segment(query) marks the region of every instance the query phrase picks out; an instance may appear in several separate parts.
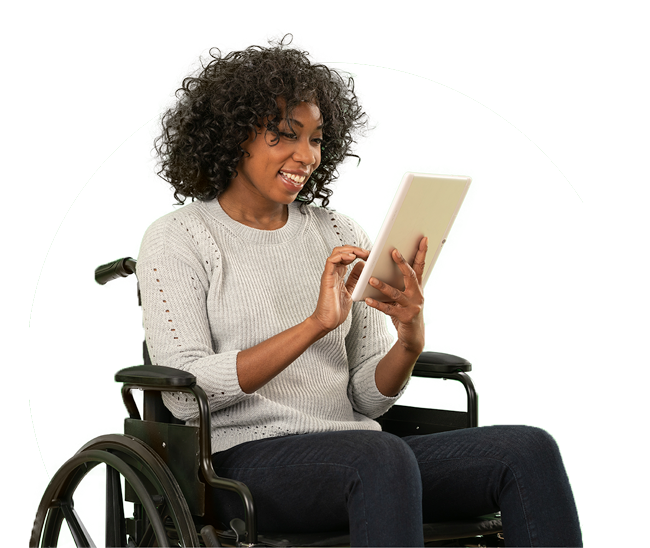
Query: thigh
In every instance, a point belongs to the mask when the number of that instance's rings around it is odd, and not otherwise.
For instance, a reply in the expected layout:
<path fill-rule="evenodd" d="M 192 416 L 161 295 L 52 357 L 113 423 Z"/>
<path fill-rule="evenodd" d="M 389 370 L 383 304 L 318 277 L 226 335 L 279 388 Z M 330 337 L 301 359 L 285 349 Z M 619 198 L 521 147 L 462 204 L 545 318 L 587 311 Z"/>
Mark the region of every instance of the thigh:
<path fill-rule="evenodd" d="M 348 530 L 350 500 L 359 499 L 359 490 L 386 493 L 385 485 L 400 484 L 399 489 L 414 493 L 418 506 L 420 494 L 419 475 L 416 461 L 409 447 L 399 438 L 387 433 L 374 431 L 343 431 L 289 436 L 253 441 L 213 455 L 214 470 L 220 476 L 238 480 L 246 484 L 253 494 L 260 531 L 303 532 Z M 213 490 L 214 508 L 221 522 L 226 523 L 234 517 L 242 517 L 242 506 L 236 494 L 220 490 Z M 404 462 L 414 470 L 411 479 L 404 471 Z"/>
<path fill-rule="evenodd" d="M 454 431 L 424 436 L 411 436 L 405 439 L 415 455 L 422 474 L 423 488 L 423 502 L 428 512 L 445 517 L 467 514 L 479 515 L 500 510 L 504 502 L 504 492 L 515 491 L 521 499 L 538 498 L 541 493 L 530 492 L 533 487 L 538 490 L 542 477 L 551 478 L 564 472 L 557 447 L 552 438 L 541 429 L 525 426 L 489 426 Z"/>
<path fill-rule="evenodd" d="M 511 546 L 582 546 L 578 518 L 570 486 L 557 445 L 551 436 L 542 429 L 525 426 L 490 426 L 429 435 L 404 438 L 413 451 L 421 471 L 423 494 L 423 516 L 425 521 L 483 514 L 502 510 L 505 536 Z"/>
<path fill-rule="evenodd" d="M 503 482 L 508 472 L 508 466 L 502 450 L 497 447 L 508 434 L 500 428 L 483 427 L 419 436 L 409 436 L 404 439 L 414 452 L 421 472 L 423 493 L 423 516 L 424 522 L 475 516 L 500 511 L 500 494 Z"/>

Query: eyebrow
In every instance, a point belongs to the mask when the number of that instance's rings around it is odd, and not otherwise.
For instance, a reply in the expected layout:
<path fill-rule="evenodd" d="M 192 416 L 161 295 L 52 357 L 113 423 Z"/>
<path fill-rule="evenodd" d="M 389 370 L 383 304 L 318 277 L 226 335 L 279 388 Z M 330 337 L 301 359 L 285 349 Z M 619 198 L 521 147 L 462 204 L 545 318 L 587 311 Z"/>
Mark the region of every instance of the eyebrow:
<path fill-rule="evenodd" d="M 287 120 L 291 123 L 289 124 L 295 124 L 299 126 L 300 128 L 304 128 L 304 125 L 300 122 L 299 121 L 292 118 Z M 322 130 L 323 126 L 323 123 L 316 128 L 316 130 Z"/>

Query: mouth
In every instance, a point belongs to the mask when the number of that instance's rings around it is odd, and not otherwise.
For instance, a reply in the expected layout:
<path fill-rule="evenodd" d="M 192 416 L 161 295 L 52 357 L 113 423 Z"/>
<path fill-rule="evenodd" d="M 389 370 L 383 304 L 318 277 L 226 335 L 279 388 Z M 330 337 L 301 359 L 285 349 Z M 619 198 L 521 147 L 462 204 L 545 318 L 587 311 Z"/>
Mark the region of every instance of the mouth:
<path fill-rule="evenodd" d="M 300 175 L 288 173 L 283 171 L 278 171 L 281 177 L 285 183 L 297 189 L 301 189 L 304 185 L 308 177 L 307 175 Z"/>

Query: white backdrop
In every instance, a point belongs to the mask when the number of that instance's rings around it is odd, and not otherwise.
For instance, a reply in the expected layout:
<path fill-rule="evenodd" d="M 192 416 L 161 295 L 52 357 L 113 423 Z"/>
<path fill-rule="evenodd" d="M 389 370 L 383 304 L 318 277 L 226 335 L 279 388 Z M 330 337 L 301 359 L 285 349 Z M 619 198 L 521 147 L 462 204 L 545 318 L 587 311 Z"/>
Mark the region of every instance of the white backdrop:
<path fill-rule="evenodd" d="M 336 184 L 331 206 L 355 218 L 374 238 L 404 171 L 471 175 L 474 182 L 426 290 L 427 349 L 451 352 L 469 358 L 475 365 L 474 377 L 481 395 L 481 424 L 528 424 L 546 428 L 558 441 L 566 459 L 583 520 L 589 520 L 589 467 L 580 466 L 594 449 L 576 434 L 584 409 L 594 403 L 581 384 L 585 365 L 598 363 L 585 341 L 595 326 L 583 284 L 590 264 L 583 249 L 589 221 L 585 206 L 557 168 L 525 135 L 483 105 L 445 86 L 406 73 L 363 65 L 334 65 L 353 74 L 372 129 L 359 142 L 360 163 L 347 162 Z M 42 271 L 33 306 L 30 330 L 35 349 L 32 363 L 39 364 L 38 381 L 29 388 L 33 420 L 43 459 L 50 476 L 84 443 L 97 435 L 120 431 L 125 412 L 113 376 L 117 369 L 139 363 L 142 334 L 132 278 L 99 287 L 92 278 L 94 266 L 125 255 L 137 257 L 141 235 L 152 221 L 172 209 L 173 198 L 168 185 L 155 176 L 151 155 L 152 139 L 159 124 L 156 118 L 129 138 L 96 172 L 70 209 L 55 238 Z M 76 416 L 75 427 L 62 433 L 61 418 Z M 396 101 L 407 89 L 409 109 L 397 108 Z M 408 395 L 420 400 L 426 387 L 420 383 Z M 66 356 L 64 364 L 52 367 L 51 356 Z"/>
<path fill-rule="evenodd" d="M 573 486 L 588 547 L 628 545 L 639 537 L 630 523 L 643 523 L 648 513 L 645 445 L 647 409 L 642 406 L 648 379 L 648 260 L 647 255 L 649 179 L 647 167 L 648 135 L 647 70 L 648 41 L 640 2 L 620 1 L 615 9 L 590 3 L 549 1 L 541 4 L 459 2 L 452 5 L 406 3 L 385 22 L 398 26 L 413 24 L 413 14 L 429 14 L 421 23 L 441 27 L 571 26 L 585 28 L 585 203 L 581 203 L 558 171 L 527 139 L 492 112 L 433 84 L 425 93 L 463 107 L 456 126 L 466 128 L 440 139 L 435 127 L 390 130 L 390 120 L 369 94 L 358 88 L 377 127 L 361 145 L 362 165 L 347 167 L 336 188 L 334 207 L 357 218 L 373 237 L 401 174 L 407 170 L 470 174 L 475 182 L 427 288 L 427 348 L 466 355 L 475 365 L 474 378 L 481 394 L 481 424 L 522 423 L 543 426 L 558 439 Z M 12 104 L 9 120 L 17 128 L 10 142 L 5 138 L 7 181 L 18 182 L 14 203 L 3 216 L 6 255 L 14 259 L 2 278 L 10 316 L 4 315 L 8 335 L 7 362 L 18 368 L 21 389 L 7 388 L 7 429 L 16 451 L 5 451 L 6 471 L 11 464 L 16 480 L 26 482 L 26 409 L 26 400 L 31 399 L 39 441 L 52 428 L 59 433 L 55 444 L 42 442 L 43 456 L 49 473 L 91 436 L 119 430 L 124 412 L 112 376 L 118 363 L 139 363 L 140 323 L 133 280 L 120 280 L 100 289 L 91 279 L 96 264 L 127 254 L 136 255 L 142 231 L 152 220 L 169 209 L 172 200 L 163 183 L 145 175 L 113 165 L 121 155 L 138 155 L 122 146 L 86 187 L 62 226 L 44 270 L 34 304 L 32 328 L 26 329 L 26 229 L 16 235 L 16 226 L 26 228 L 27 66 L 24 55 L 8 55 L 5 71 L 18 86 L 3 86 L 4 105 Z M 59 4 L 39 6 L 37 2 L 16 16 L 16 30 L 2 36 L 4 51 L 27 50 L 27 26 L 87 26 L 124 24 L 117 12 L 99 16 Z M 100 224 L 101 212 L 125 208 L 110 192 L 125 181 L 133 198 L 126 206 L 139 210 L 129 229 L 113 236 L 87 229 Z M 285 11 L 282 22 L 271 16 L 273 5 L 219 20 L 219 24 L 297 27 L 308 23 L 307 10 Z M 128 5 L 133 26 L 195 25 L 197 12 L 190 9 L 167 18 L 164 6 Z M 2 501 L 6 522 L 20 524 L 9 536 L 24 543 L 26 489 Z M 332 3 L 330 14 L 318 13 L 321 26 L 336 26 L 345 5 L 369 24 L 383 24 L 377 17 L 369 17 L 364 4 Z M 68 240 L 78 264 L 74 284 L 53 272 L 64 240 Z M 96 393 L 62 387 L 54 379 L 63 366 L 84 375 Z M 62 431 L 48 416 L 69 413 L 73 406 L 83 426 Z M 81 226 L 81 204 L 98 204 L 103 205 Z M 388 138 L 389 153 L 380 155 L 382 169 L 378 169 L 372 153 Z M 448 120 L 432 100 L 422 103 L 434 119 Z M 383 202 L 370 216 L 371 206 L 354 209 L 360 198 L 365 205 L 372 196 Z M 131 138 L 150 151 L 146 127 Z M 105 175 L 107 195 L 93 195 L 93 189 Z M 147 210 L 137 195 L 146 184 Z M 48 297 L 59 315 L 45 311 Z"/>

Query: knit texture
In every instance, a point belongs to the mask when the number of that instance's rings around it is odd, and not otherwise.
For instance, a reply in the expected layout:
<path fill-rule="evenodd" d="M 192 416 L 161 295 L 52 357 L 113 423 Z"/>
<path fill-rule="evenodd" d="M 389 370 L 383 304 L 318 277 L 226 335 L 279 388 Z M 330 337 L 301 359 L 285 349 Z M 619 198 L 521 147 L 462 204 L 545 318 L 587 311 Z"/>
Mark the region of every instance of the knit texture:
<path fill-rule="evenodd" d="M 298 203 L 290 204 L 287 224 L 280 229 L 268 231 L 251 228 L 234 221 L 223 210 L 217 200 L 189 204 L 155 221 L 145 233 L 136 266 L 141 293 L 146 341 L 153 363 L 191 372 L 207 394 L 212 416 L 212 451 L 221 451 L 250 440 L 294 434 L 358 429 L 381 430 L 374 419 L 384 413 L 399 397 L 384 397 L 377 389 L 374 378 L 376 365 L 392 344 L 384 315 L 361 302 L 354 304 L 346 322 L 311 346 L 275 378 L 250 395 L 241 391 L 236 368 L 238 352 L 251 347 L 305 320 L 315 311 L 324 264 L 334 247 L 349 244 L 370 250 L 371 243 L 361 228 L 347 216 L 310 205 L 301 212 Z M 163 400 L 172 413 L 192 426 L 198 424 L 198 406 L 186 393 L 163 393 Z"/>

